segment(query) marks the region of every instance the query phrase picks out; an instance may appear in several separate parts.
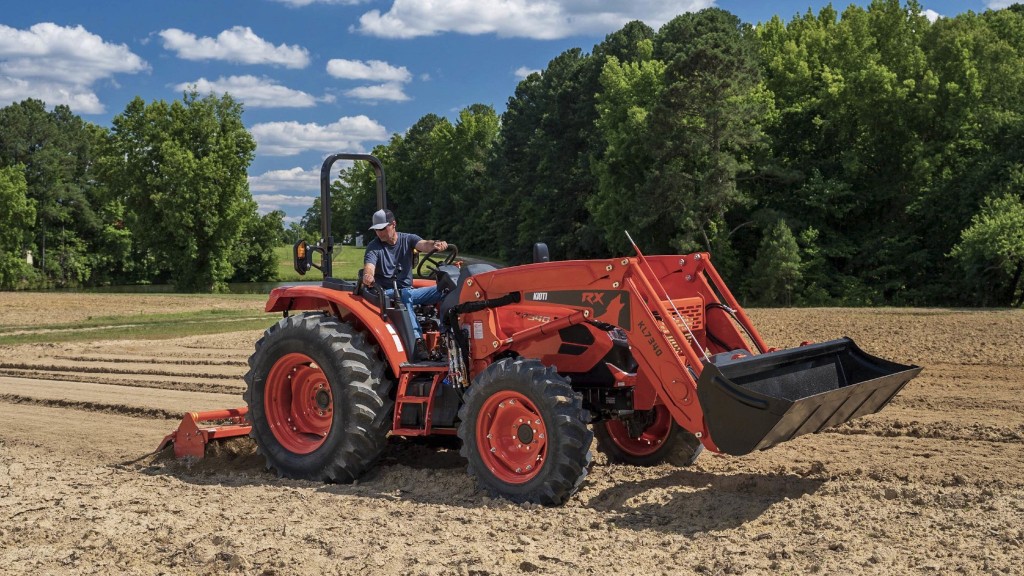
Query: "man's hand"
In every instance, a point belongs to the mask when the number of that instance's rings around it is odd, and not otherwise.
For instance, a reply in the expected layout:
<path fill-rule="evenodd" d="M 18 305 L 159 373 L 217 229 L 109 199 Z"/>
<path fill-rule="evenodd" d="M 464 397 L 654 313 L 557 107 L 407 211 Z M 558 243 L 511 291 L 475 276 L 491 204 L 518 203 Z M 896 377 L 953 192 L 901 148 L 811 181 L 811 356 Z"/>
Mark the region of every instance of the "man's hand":
<path fill-rule="evenodd" d="M 447 249 L 448 245 L 446 241 L 441 240 L 437 240 L 433 242 L 433 251 L 443 251 Z"/>
<path fill-rule="evenodd" d="M 366 287 L 370 288 L 374 287 L 375 283 L 375 266 L 372 264 L 367 264 L 364 266 L 364 270 L 362 278 L 362 282 Z"/>

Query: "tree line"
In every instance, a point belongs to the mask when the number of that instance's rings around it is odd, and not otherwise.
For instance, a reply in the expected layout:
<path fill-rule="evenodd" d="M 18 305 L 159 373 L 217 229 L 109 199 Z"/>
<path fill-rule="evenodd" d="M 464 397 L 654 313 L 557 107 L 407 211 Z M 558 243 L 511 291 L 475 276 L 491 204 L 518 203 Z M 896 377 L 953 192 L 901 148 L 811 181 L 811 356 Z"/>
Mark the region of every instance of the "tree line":
<path fill-rule="evenodd" d="M 0 289 L 97 286 L 111 284 L 171 283 L 182 291 L 218 291 L 230 281 L 253 281 L 273 278 L 277 268 L 272 249 L 283 241 L 283 212 L 260 215 L 248 188 L 247 171 L 257 145 L 241 121 L 242 107 L 228 95 L 201 97 L 192 92 L 175 102 L 132 100 L 108 129 L 84 121 L 62 105 L 48 112 L 43 101 L 29 99 L 0 109 L 0 237 Z"/>
<path fill-rule="evenodd" d="M 637 21 L 608 36 L 589 53 L 569 49 L 520 83 L 500 118 L 491 107 L 476 105 L 463 110 L 454 121 L 431 114 L 374 151 L 388 167 L 389 199 L 402 228 L 453 241 L 470 252 L 519 263 L 529 259 L 533 242 L 547 242 L 554 258 L 569 259 L 630 254 L 626 229 L 648 254 L 709 250 L 725 279 L 749 302 L 766 305 L 1021 305 L 1024 290 L 1024 6 L 929 21 L 916 1 L 875 0 L 866 7 L 851 6 L 840 14 L 833 7 L 751 26 L 721 8 L 680 15 L 656 31 Z M 370 168 L 356 165 L 335 182 L 334 220 L 355 234 L 362 230 L 374 204 Z M 303 223 L 313 236 L 320 207 L 314 204 Z"/>
<path fill-rule="evenodd" d="M 929 21 L 916 1 L 875 0 L 866 7 L 831 8 L 751 26 L 721 8 L 683 14 L 655 30 L 640 22 L 629 23 L 587 52 L 570 49 L 519 83 L 501 116 L 490 105 L 470 105 L 453 120 L 431 113 L 371 152 L 384 161 L 391 206 L 402 229 L 455 242 L 466 252 L 514 263 L 528 261 L 533 242 L 546 242 L 558 260 L 630 254 L 626 229 L 647 254 L 708 250 L 731 287 L 747 302 L 763 305 L 1021 305 L 1024 295 L 1024 58 L 1024 6 Z M 134 101 L 108 130 L 85 123 L 60 106 L 48 113 L 40 102 L 28 101 L 0 110 L 0 220 L 13 223 L 0 233 L 0 287 L 32 277 L 51 284 L 83 285 L 113 282 L 170 281 L 185 289 L 214 290 L 228 280 L 272 277 L 269 244 L 281 241 L 281 213 L 258 216 L 244 180 L 255 145 L 241 123 L 241 107 L 228 96 L 200 98 L 193 94 L 173 103 Z M 356 163 L 331 185 L 335 237 L 364 233 L 376 200 L 371 167 Z M 318 199 L 291 233 L 317 239 L 321 206 Z M 20 251 L 45 252 L 47 259 L 27 270 Z"/>

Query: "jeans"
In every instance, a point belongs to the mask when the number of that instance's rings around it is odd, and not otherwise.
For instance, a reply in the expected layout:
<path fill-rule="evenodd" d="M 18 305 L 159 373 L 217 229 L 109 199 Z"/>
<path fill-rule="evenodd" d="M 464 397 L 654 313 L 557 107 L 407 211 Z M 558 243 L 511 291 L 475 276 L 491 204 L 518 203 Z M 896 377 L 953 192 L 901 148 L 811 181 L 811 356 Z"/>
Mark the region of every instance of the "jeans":
<path fill-rule="evenodd" d="M 405 289 L 400 291 L 401 299 L 404 304 L 406 309 L 405 313 L 408 321 L 414 332 L 415 338 L 419 341 L 422 337 L 422 332 L 414 313 L 413 306 L 418 305 L 428 305 L 437 303 L 442 299 L 443 295 L 436 286 L 430 286 L 426 287 Z M 390 299 L 393 295 L 393 290 L 386 290 L 386 296 Z"/>

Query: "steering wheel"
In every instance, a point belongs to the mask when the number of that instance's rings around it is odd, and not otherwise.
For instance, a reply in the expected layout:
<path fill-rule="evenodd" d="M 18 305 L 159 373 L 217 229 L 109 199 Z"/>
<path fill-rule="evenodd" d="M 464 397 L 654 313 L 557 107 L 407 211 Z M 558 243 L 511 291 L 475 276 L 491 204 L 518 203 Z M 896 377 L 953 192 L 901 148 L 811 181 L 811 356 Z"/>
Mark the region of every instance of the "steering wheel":
<path fill-rule="evenodd" d="M 435 275 L 436 271 L 440 266 L 453 264 L 458 255 L 458 249 L 456 245 L 449 243 L 446 251 L 433 250 L 421 256 L 420 260 L 416 268 L 416 274 L 418 278 L 432 279 Z M 443 254 L 445 252 L 449 253 L 444 257 L 436 256 L 439 252 Z"/>

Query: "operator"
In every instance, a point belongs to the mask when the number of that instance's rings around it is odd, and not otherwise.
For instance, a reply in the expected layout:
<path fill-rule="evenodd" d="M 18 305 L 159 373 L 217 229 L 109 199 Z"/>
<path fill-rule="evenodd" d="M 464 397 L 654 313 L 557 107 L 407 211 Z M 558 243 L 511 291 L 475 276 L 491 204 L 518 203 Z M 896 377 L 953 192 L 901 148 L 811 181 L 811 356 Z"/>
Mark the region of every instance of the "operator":
<path fill-rule="evenodd" d="M 371 228 L 376 234 L 377 238 L 371 241 L 366 248 L 362 281 L 368 288 L 378 284 L 386 290 L 386 295 L 390 298 L 393 294 L 393 288 L 397 284 L 402 302 L 405 304 L 407 317 L 413 329 L 416 340 L 414 360 L 421 360 L 423 355 L 422 333 L 413 311 L 413 306 L 435 304 L 444 296 L 436 286 L 412 288 L 413 249 L 420 252 L 443 251 L 449 247 L 445 240 L 426 240 L 415 234 L 397 231 L 395 218 L 391 210 L 378 210 L 373 215 Z"/>

